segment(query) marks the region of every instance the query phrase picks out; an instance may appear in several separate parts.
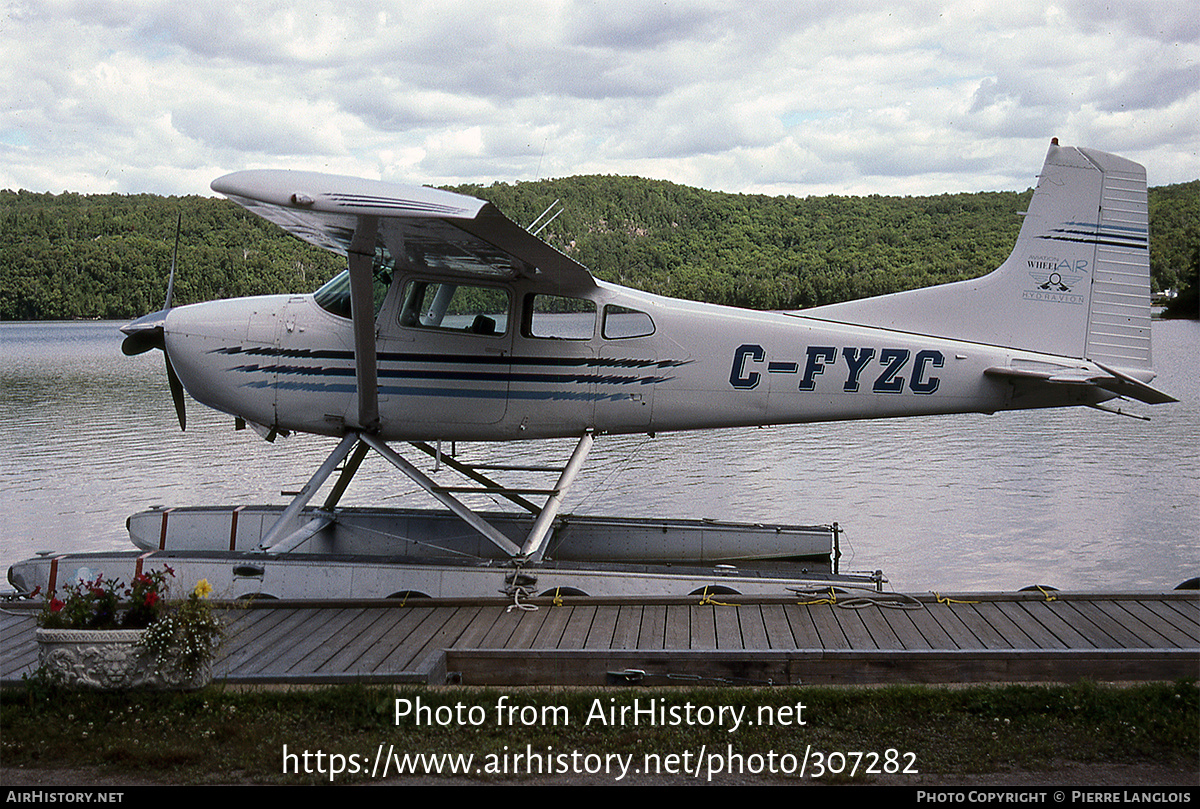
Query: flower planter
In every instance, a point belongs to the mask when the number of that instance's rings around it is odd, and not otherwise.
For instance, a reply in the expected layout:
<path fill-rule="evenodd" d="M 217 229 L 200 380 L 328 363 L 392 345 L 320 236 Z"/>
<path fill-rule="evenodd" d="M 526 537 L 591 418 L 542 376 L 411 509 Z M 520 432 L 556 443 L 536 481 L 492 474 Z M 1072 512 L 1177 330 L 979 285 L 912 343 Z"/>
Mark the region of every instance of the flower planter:
<path fill-rule="evenodd" d="M 156 667 L 154 657 L 138 645 L 146 630 L 88 630 L 39 628 L 36 633 L 39 649 L 39 665 L 52 677 L 67 686 L 103 690 L 118 690 L 140 688 L 163 689 L 190 689 L 202 687 L 212 680 L 211 665 L 191 676 L 177 671 L 170 665 Z"/>

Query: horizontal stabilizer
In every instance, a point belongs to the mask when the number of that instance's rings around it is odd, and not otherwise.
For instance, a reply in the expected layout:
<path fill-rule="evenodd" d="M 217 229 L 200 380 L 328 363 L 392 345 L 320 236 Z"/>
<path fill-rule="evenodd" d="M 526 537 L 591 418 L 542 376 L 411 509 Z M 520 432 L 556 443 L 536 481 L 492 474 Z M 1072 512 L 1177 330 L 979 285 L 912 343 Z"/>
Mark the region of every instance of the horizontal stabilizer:
<path fill-rule="evenodd" d="M 992 367 L 985 370 L 985 375 L 1002 378 L 1038 381 L 1053 385 L 1075 385 L 1099 388 L 1124 397 L 1136 399 L 1149 404 L 1158 404 L 1176 402 L 1175 398 L 1129 375 L 1103 365 L 1096 363 L 1102 374 L 1085 368 L 1070 369 L 1066 368 L 1049 370 L 1009 367 Z"/>
<path fill-rule="evenodd" d="M 1179 400 L 1135 378 L 1110 367 L 1097 363 L 1100 368 L 1108 373 L 1111 377 L 1101 378 L 1095 382 L 1098 386 L 1122 396 L 1136 399 L 1151 404 L 1173 403 Z"/>

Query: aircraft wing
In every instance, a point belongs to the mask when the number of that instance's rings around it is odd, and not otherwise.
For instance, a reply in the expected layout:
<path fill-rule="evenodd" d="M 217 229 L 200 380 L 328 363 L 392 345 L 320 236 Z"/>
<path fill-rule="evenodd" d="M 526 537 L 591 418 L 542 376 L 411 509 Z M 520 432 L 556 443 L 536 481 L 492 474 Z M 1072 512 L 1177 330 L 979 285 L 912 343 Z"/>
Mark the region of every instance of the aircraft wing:
<path fill-rule="evenodd" d="M 512 222 L 491 204 L 475 198 L 421 186 L 406 186 L 350 177 L 286 170 L 247 170 L 223 176 L 212 182 L 211 188 L 307 242 L 345 256 L 354 244 L 369 245 L 373 228 L 375 245 L 384 245 L 398 264 L 435 275 L 462 275 L 499 278 L 536 278 L 549 289 L 565 293 L 586 291 L 596 286 L 592 275 L 584 267 Z"/>

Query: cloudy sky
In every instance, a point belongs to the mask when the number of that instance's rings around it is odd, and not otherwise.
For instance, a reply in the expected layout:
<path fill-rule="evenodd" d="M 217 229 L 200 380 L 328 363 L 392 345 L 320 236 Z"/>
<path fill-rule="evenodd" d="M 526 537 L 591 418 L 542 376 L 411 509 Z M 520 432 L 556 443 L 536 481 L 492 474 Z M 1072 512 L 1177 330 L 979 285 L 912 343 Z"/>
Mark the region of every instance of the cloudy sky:
<path fill-rule="evenodd" d="M 210 180 L 229 171 L 259 167 L 298 168 L 417 183 L 506 182 L 591 173 L 639 175 L 724 191 L 808 194 L 910 194 L 1030 188 L 1051 137 L 1122 154 L 1146 165 L 1151 186 L 1200 178 L 1200 18 L 1191 2 L 1138 0 L 900 0 L 667 2 L 516 0 L 491 8 L 477 0 L 382 0 L 263 2 L 231 0 L 0 0 L 0 189 L 209 195 Z"/>

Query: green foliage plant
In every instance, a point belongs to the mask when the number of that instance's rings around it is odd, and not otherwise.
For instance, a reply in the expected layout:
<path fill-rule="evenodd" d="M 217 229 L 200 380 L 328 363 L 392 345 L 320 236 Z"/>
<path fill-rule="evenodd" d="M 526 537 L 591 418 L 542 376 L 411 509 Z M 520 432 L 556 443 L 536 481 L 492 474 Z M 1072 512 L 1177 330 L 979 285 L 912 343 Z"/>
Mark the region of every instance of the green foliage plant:
<path fill-rule="evenodd" d="M 142 646 L 154 655 L 159 672 L 168 666 L 189 677 L 197 675 L 209 665 L 224 638 L 222 626 L 207 599 L 213 589 L 206 579 L 201 579 L 185 599 L 149 626 L 142 640 Z"/>

